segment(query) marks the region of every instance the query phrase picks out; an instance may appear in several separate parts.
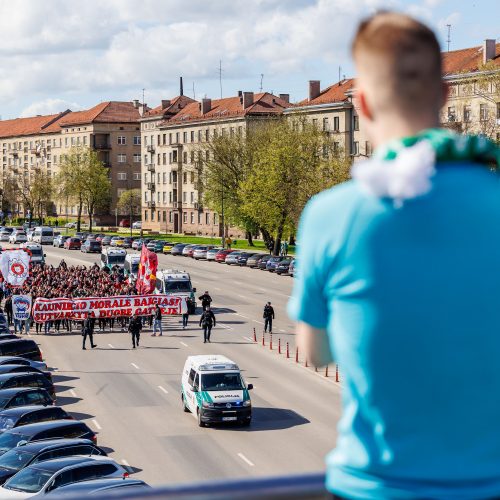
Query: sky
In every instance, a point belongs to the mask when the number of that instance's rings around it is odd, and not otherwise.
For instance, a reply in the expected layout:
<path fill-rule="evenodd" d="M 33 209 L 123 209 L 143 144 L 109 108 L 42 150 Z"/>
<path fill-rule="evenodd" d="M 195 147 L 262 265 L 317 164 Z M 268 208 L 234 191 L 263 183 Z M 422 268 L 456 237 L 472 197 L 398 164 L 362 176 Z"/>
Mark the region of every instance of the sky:
<path fill-rule="evenodd" d="M 238 90 L 289 93 L 294 102 L 306 97 L 309 80 L 320 80 L 322 89 L 338 81 L 339 75 L 349 77 L 355 75 L 349 52 L 349 45 L 358 21 L 381 8 L 398 10 L 418 17 L 435 29 L 444 51 L 447 47 L 447 24 L 451 24 L 450 50 L 480 45 L 485 38 L 495 38 L 500 41 L 500 0 L 84 0 L 0 0 L 0 118 L 5 119 L 89 108 L 103 101 L 143 99 L 150 107 L 179 94 L 179 76 L 184 78 L 184 94 L 200 99 L 204 97 L 219 98 L 221 94 L 219 66 L 222 67 L 222 93 L 225 97 L 237 94 Z"/>

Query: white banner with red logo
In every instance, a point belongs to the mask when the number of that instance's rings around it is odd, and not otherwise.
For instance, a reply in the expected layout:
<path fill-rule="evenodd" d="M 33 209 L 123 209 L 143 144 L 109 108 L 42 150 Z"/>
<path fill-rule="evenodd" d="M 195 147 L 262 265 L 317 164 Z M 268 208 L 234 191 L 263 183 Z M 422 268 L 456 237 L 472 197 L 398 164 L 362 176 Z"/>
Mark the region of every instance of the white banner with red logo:
<path fill-rule="evenodd" d="M 22 321 L 26 320 L 30 317 L 31 305 L 32 300 L 30 295 L 12 295 L 12 301 L 13 315 L 14 319 Z"/>
<path fill-rule="evenodd" d="M 13 249 L 9 250 L 5 249 L 0 255 L 0 270 L 5 281 L 13 286 L 22 286 L 29 275 L 30 253 L 22 249 Z"/>
<path fill-rule="evenodd" d="M 135 313 L 139 316 L 148 316 L 154 313 L 157 304 L 164 315 L 179 315 L 187 312 L 187 304 L 184 297 L 156 294 L 154 295 L 121 296 L 79 298 L 55 298 L 51 299 L 36 298 L 32 311 L 34 321 L 41 323 L 49 321 L 66 319 L 73 320 L 83 320 L 88 313 L 91 317 L 100 318 L 129 317 Z"/>

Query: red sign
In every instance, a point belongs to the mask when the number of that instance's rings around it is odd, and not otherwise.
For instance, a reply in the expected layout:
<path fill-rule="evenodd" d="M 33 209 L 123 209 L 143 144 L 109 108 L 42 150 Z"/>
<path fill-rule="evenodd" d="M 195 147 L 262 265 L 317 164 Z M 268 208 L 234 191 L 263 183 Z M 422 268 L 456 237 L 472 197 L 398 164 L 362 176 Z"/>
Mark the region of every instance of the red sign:
<path fill-rule="evenodd" d="M 52 299 L 36 298 L 32 311 L 34 321 L 41 323 L 51 321 L 64 319 L 77 320 L 83 320 L 87 314 L 96 318 L 131 317 L 134 313 L 140 316 L 153 315 L 156 305 L 159 305 L 164 315 L 179 315 L 187 312 L 187 304 L 185 298 L 176 296 L 153 294 L 155 295 L 97 297 L 83 298 L 56 298 Z"/>

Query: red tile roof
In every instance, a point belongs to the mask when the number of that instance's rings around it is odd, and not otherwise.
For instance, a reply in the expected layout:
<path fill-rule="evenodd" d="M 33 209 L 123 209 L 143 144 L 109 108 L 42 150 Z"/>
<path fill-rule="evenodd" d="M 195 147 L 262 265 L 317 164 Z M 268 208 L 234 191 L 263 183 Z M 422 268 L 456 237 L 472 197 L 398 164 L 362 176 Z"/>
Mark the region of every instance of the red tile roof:
<path fill-rule="evenodd" d="M 132 102 L 107 101 L 109 102 L 103 102 L 87 110 L 70 113 L 59 123 L 61 127 L 65 126 L 80 125 L 94 123 L 130 123 L 137 122 L 140 117 L 139 111 Z"/>
<path fill-rule="evenodd" d="M 355 81 L 352 77 L 348 79 L 345 79 L 328 87 L 322 91 L 320 93 L 317 97 L 311 100 L 305 99 L 295 104 L 295 106 L 302 106 L 324 104 L 343 102 L 347 101 L 348 97 L 345 93 L 353 90 Z"/>
<path fill-rule="evenodd" d="M 58 121 L 70 111 L 68 110 L 59 114 L 47 115 L 25 118 L 20 118 L 0 121 L 0 137 L 5 138 L 40 134 L 45 133 L 55 132 L 59 131 Z"/>
<path fill-rule="evenodd" d="M 449 75 L 467 72 L 474 72 L 479 70 L 483 64 L 483 46 L 474 47 L 447 52 L 442 52 L 443 66 L 443 75 Z M 488 63 L 500 68 L 500 43 L 496 43 L 496 56 Z"/>
<path fill-rule="evenodd" d="M 288 102 L 278 97 L 268 93 L 260 93 L 254 95 L 254 103 L 244 110 L 240 96 L 211 100 L 211 110 L 203 115 L 201 113 L 201 103 L 194 101 L 187 105 L 171 118 L 164 122 L 165 125 L 174 124 L 191 121 L 204 121 L 216 119 L 232 118 L 240 116 L 255 115 L 281 114 L 283 110 L 291 106 Z"/>

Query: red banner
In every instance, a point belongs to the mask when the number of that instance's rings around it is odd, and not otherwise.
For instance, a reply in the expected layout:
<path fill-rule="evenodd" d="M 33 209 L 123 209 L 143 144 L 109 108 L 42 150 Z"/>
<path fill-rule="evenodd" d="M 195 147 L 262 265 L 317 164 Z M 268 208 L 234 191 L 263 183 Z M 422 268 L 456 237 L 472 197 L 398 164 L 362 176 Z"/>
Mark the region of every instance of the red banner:
<path fill-rule="evenodd" d="M 153 293 L 155 288 L 157 267 L 158 267 L 158 258 L 155 252 L 149 251 L 144 244 L 142 248 L 137 280 L 136 289 L 138 293 L 144 295 Z"/>
<path fill-rule="evenodd" d="M 87 314 L 96 318 L 130 317 L 134 313 L 140 316 L 147 316 L 153 314 L 156 305 L 160 305 L 163 315 L 179 315 L 187 312 L 187 303 L 185 298 L 176 296 L 153 294 L 155 295 L 123 296 L 76 298 L 56 298 L 52 299 L 36 298 L 32 311 L 34 321 L 40 323 L 62 319 L 77 320 L 83 320 Z"/>

